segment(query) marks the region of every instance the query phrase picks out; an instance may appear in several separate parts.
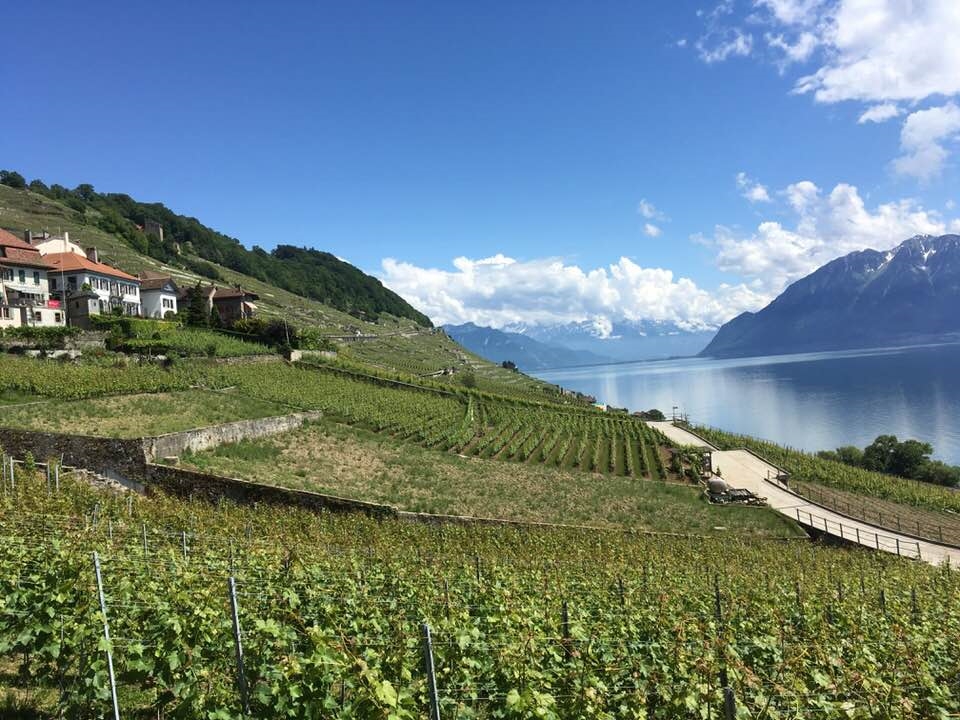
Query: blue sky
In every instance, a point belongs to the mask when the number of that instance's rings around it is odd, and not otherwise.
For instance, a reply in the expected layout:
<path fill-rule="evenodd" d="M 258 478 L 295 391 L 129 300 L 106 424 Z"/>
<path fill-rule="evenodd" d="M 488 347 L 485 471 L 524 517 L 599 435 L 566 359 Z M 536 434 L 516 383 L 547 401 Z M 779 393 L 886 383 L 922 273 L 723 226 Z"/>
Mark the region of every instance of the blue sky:
<path fill-rule="evenodd" d="M 656 319 L 692 327 L 713 326 L 743 309 L 755 309 L 816 265 L 856 248 L 891 246 L 913 233 L 957 228 L 953 189 L 959 178 L 953 151 L 960 128 L 957 34 L 960 15 L 953 0 L 930 0 L 918 10 L 894 0 L 726 0 L 722 2 L 334 3 L 17 3 L 4 10 L 11 41 L 0 71 L 6 102 L 0 129 L 0 166 L 69 186 L 88 181 L 101 191 L 124 192 L 187 213 L 251 246 L 289 243 L 326 249 L 379 276 L 440 321 L 474 320 L 499 326 L 522 321 Z"/>

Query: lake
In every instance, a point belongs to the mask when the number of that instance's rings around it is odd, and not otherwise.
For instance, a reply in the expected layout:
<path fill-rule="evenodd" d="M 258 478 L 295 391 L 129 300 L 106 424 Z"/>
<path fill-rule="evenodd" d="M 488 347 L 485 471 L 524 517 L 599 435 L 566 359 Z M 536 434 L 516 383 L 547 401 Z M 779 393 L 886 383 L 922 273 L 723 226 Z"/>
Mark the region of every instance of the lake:
<path fill-rule="evenodd" d="M 674 405 L 694 422 L 767 439 L 812 451 L 848 445 L 865 446 L 880 434 L 896 434 L 900 439 L 915 438 L 933 444 L 936 458 L 960 465 L 960 344 L 902 348 L 803 354 L 718 360 L 689 358 L 551 370 L 535 373 L 541 379 L 595 396 L 600 402 L 633 410 L 660 408 L 669 418 Z"/>

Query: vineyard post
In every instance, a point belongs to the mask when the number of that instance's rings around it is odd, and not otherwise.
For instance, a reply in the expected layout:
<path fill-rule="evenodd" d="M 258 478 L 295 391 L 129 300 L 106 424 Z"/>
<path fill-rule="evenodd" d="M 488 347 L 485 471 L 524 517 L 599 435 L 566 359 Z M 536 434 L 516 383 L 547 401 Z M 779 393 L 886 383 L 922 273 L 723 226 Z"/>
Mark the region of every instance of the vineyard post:
<path fill-rule="evenodd" d="M 60 487 L 60 464 L 58 463 L 54 469 L 54 488 L 57 493 L 59 493 Z"/>
<path fill-rule="evenodd" d="M 942 526 L 938 526 L 938 533 L 940 542 L 944 541 L 943 540 Z"/>
<path fill-rule="evenodd" d="M 899 538 L 895 538 L 897 555 L 900 556 L 901 553 L 900 548 L 900 543 Z"/>
<path fill-rule="evenodd" d="M 430 705 L 430 720 L 440 720 L 440 715 L 434 662 L 432 641 L 430 628 L 427 623 L 422 623 L 422 627 L 424 662 L 424 667 L 427 681 Z"/>
<path fill-rule="evenodd" d="M 244 666 L 242 645 L 237 602 L 235 578 L 231 575 L 228 579 L 228 586 L 231 608 L 231 614 L 235 646 L 235 653 L 236 657 L 238 686 L 244 713 L 249 716 L 250 712 Z"/>
<path fill-rule="evenodd" d="M 106 606 L 102 579 L 100 562 L 98 554 L 95 550 L 93 556 L 94 567 L 100 608 L 102 617 L 108 669 L 108 674 L 110 686 L 114 720 L 120 720 L 120 716 L 113 662 Z"/>
<path fill-rule="evenodd" d="M 478 585 L 482 584 L 481 583 L 481 573 L 480 558 L 479 554 L 476 554 L 474 560 L 475 558 L 475 564 L 476 580 Z"/>
<path fill-rule="evenodd" d="M 729 684 L 726 662 L 726 654 L 721 605 L 721 599 L 718 576 L 714 575 L 715 614 L 717 622 L 717 631 L 723 641 L 720 648 L 721 653 L 719 678 L 723 696 L 724 720 L 735 720 L 736 713 L 734 692 Z"/>
<path fill-rule="evenodd" d="M 856 530 L 856 540 L 857 544 L 861 544 L 859 527 L 857 527 Z"/>
<path fill-rule="evenodd" d="M 9 456 L 9 475 L 11 490 L 14 493 L 16 488 L 15 483 L 15 467 L 14 460 L 13 456 Z"/>
<path fill-rule="evenodd" d="M 450 617 L 450 609 L 449 586 L 448 579 L 444 579 L 444 591 L 445 613 L 448 621 Z"/>
<path fill-rule="evenodd" d="M 2 473 L 2 485 L 4 493 L 6 493 L 7 479 L 7 457 L 5 453 L 1 453 L 0 456 L 0 473 Z"/>
<path fill-rule="evenodd" d="M 182 552 L 184 560 L 186 560 L 188 556 L 187 542 L 186 538 L 186 534 L 185 530 L 181 531 Z"/>
<path fill-rule="evenodd" d="M 920 543 L 916 541 L 917 551 L 917 558 L 918 560 L 922 560 Z"/>
<path fill-rule="evenodd" d="M 144 521 L 141 525 L 142 535 L 142 541 L 144 557 L 146 558 L 148 554 L 147 537 L 146 523 Z"/>
<path fill-rule="evenodd" d="M 51 490 L 51 477 L 50 466 L 49 461 L 45 466 L 45 471 L 46 485 L 47 493 L 50 494 Z"/>

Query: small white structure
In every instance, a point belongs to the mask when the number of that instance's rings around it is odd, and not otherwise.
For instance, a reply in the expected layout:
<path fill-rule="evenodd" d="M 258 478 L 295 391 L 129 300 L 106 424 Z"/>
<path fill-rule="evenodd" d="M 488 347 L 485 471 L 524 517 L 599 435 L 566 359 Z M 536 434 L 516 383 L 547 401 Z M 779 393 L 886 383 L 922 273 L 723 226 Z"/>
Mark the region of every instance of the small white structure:
<path fill-rule="evenodd" d="M 171 277 L 149 272 L 141 272 L 140 277 L 140 295 L 142 316 L 149 318 L 164 319 L 170 314 L 176 314 L 178 310 L 178 304 L 177 300 L 180 290 Z"/>

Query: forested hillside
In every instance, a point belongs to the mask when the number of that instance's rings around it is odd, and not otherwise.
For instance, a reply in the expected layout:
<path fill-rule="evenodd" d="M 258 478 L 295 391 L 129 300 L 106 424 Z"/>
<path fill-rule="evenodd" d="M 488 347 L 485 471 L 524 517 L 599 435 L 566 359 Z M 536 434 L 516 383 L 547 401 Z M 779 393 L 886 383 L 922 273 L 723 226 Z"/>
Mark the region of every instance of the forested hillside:
<path fill-rule="evenodd" d="M 215 263 L 305 297 L 314 299 L 339 310 L 374 320 L 382 313 L 410 319 L 422 325 L 431 326 L 430 320 L 395 293 L 384 287 L 379 281 L 329 253 L 312 249 L 281 245 L 269 252 L 256 245 L 249 250 L 238 240 L 205 226 L 198 219 L 177 214 L 161 203 L 145 203 L 121 193 L 97 193 L 91 184 L 81 184 L 72 189 L 56 184 L 48 186 L 41 180 L 34 180 L 27 184 L 21 175 L 12 171 L 2 171 L 2 184 L 25 188 L 60 202 L 82 215 L 89 210 L 96 212 L 96 225 L 104 231 L 118 236 L 139 253 L 169 263 L 178 263 L 199 274 L 220 280 Z M 142 230 L 148 221 L 158 222 L 163 228 L 164 239 Z"/>

